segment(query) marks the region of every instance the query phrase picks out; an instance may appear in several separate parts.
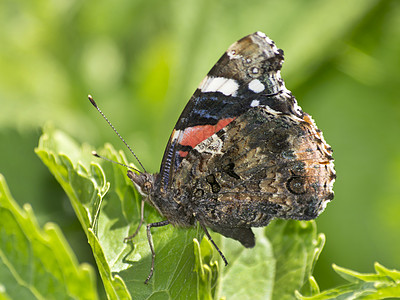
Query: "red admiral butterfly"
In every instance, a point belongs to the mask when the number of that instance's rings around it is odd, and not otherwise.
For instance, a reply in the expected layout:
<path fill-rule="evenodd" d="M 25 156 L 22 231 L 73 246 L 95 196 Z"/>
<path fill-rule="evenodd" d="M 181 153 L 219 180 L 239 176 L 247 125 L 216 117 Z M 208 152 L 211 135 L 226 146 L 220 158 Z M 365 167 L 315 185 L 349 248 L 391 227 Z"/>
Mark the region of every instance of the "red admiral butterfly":
<path fill-rule="evenodd" d="M 178 120 L 166 148 L 159 173 L 153 174 L 128 171 L 128 176 L 145 198 L 167 220 L 147 225 L 147 234 L 152 254 L 152 265 L 146 284 L 153 274 L 155 254 L 150 229 L 170 224 L 182 227 L 194 226 L 198 222 L 226 263 L 226 259 L 211 238 L 206 227 L 225 236 L 239 241 L 246 247 L 254 247 L 255 238 L 251 228 L 265 226 L 274 218 L 308 220 L 316 218 L 333 198 L 332 188 L 336 176 L 334 168 L 331 148 L 325 141 L 310 115 L 302 111 L 295 98 L 286 87 L 280 75 L 284 53 L 263 33 L 257 32 L 243 38 L 231 45 L 201 83 L 189 101 Z M 143 221 L 143 202 L 142 215 L 137 233 Z"/>

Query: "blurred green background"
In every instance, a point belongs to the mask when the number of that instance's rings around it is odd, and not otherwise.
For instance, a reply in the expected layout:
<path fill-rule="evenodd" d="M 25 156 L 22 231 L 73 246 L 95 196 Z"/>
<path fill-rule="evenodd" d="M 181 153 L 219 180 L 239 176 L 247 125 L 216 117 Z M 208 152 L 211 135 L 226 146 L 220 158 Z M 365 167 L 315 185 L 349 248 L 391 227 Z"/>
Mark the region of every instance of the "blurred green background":
<path fill-rule="evenodd" d="M 317 0 L 267 1 L 165 0 L 85 1 L 63 0 L 53 1 L 1 0 L 0 5 L 0 171 L 5 175 L 12 193 L 19 204 L 31 203 L 41 225 L 49 221 L 58 223 L 72 245 L 80 261 L 92 261 L 89 247 L 64 193 L 33 152 L 41 132 L 41 127 L 48 122 L 67 132 L 79 141 L 99 146 L 108 141 L 126 152 L 123 145 L 86 99 L 90 92 L 106 114 L 133 148 L 149 171 L 158 171 L 164 149 L 172 129 L 181 111 L 200 81 L 230 44 L 243 36 L 258 30 L 265 31 L 285 52 L 285 61 L 282 72 L 287 88 L 291 90 L 304 110 L 312 115 L 333 149 L 338 177 L 335 187 L 335 199 L 317 221 L 319 231 L 326 234 L 327 242 L 315 270 L 315 277 L 323 289 L 341 284 L 341 280 L 331 269 L 332 263 L 363 272 L 373 272 L 373 262 L 378 261 L 387 267 L 400 269 L 400 23 L 400 0 L 354 0 L 321 1 Z"/>

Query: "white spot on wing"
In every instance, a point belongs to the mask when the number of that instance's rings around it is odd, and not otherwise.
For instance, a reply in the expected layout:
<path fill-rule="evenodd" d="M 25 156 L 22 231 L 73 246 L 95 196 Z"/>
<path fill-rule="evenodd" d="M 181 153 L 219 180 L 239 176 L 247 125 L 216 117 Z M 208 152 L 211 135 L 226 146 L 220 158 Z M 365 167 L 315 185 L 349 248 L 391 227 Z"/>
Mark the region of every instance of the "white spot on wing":
<path fill-rule="evenodd" d="M 266 35 L 266 34 L 260 31 L 257 31 L 256 34 L 261 37 L 264 38 L 268 37 Z"/>
<path fill-rule="evenodd" d="M 271 108 L 267 105 L 266 104 L 265 108 L 268 113 L 275 115 L 279 115 L 282 113 Z"/>
<path fill-rule="evenodd" d="M 268 44 L 272 46 L 273 44 L 274 46 L 274 42 L 267 36 L 266 35 L 266 34 L 260 31 L 258 31 L 257 34 L 259 36 L 265 39 L 265 40 Z"/>
<path fill-rule="evenodd" d="M 256 93 L 259 93 L 265 90 L 265 88 L 264 84 L 261 83 L 260 80 L 256 79 L 254 79 L 248 84 L 248 88 L 252 91 Z"/>
<path fill-rule="evenodd" d="M 322 213 L 325 209 L 327 205 L 330 201 L 324 200 L 326 201 L 322 201 L 318 214 Z"/>
<path fill-rule="evenodd" d="M 294 102 L 294 109 L 296 113 L 300 116 L 301 116 L 302 112 L 302 110 L 300 106 L 298 104 L 296 100 Z"/>
<path fill-rule="evenodd" d="M 205 93 L 208 92 L 219 92 L 227 96 L 236 96 L 238 91 L 239 85 L 236 80 L 222 77 L 211 77 L 208 76 L 204 78 L 199 87 L 200 90 Z"/>
<path fill-rule="evenodd" d="M 258 100 L 253 100 L 250 105 L 252 107 L 257 107 L 260 103 L 260 101 Z"/>

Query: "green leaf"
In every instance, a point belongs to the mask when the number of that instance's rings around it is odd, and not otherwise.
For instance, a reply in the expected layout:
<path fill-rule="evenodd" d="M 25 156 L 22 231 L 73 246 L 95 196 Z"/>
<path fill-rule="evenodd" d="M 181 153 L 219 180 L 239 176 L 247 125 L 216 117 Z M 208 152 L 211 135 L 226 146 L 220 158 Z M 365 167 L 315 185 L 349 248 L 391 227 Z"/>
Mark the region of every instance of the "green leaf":
<path fill-rule="evenodd" d="M 197 239 L 193 239 L 196 261 L 196 266 L 195 270 L 198 274 L 199 280 L 198 299 L 213 299 L 212 295 L 215 295 L 215 290 L 216 288 L 219 270 L 219 265 L 218 261 L 215 261 L 213 257 L 214 249 L 211 243 L 208 239 L 204 238 L 200 244 Z"/>
<path fill-rule="evenodd" d="M 38 225 L 30 205 L 25 204 L 23 209 L 19 208 L 12 198 L 4 178 L 0 173 L 0 299 L 98 299 L 93 270 L 87 263 L 79 266 L 76 259 L 60 230 L 55 224 L 47 223 L 42 230 Z"/>
<path fill-rule="evenodd" d="M 298 293 L 296 295 L 298 299 L 307 300 L 338 299 L 375 299 L 396 298 L 400 298 L 400 271 L 387 269 L 378 263 L 375 263 L 375 268 L 376 274 L 365 274 L 354 271 L 333 265 L 333 269 L 342 277 L 347 280 L 350 284 L 327 290 L 310 297 L 306 297 Z"/>
<path fill-rule="evenodd" d="M 230 239 L 223 239 L 223 245 L 222 249 L 229 261 L 229 265 L 222 270 L 222 275 L 220 281 L 219 293 L 220 297 L 226 297 L 226 299 L 271 299 L 274 281 L 276 261 L 273 255 L 272 245 L 265 236 L 262 229 L 255 230 L 256 239 L 256 246 L 251 249 L 244 248 L 240 243 Z"/>
<path fill-rule="evenodd" d="M 283 295 L 287 294 L 293 296 L 293 291 L 300 290 L 306 294 L 311 294 L 316 288 L 318 291 L 318 286 L 313 285 L 313 278 L 311 277 L 314 266 L 325 243 L 325 236 L 322 234 L 317 235 L 316 223 L 313 221 L 311 222 L 289 221 L 278 220 L 270 226 L 266 228 L 267 235 L 270 239 L 273 246 L 275 258 L 277 262 L 276 273 L 274 287 L 273 299 L 282 299 Z"/>
<path fill-rule="evenodd" d="M 50 127 L 46 127 L 37 147 L 36 152 L 49 169 L 66 192 L 79 219 L 87 235 L 107 293 L 109 298 L 114 299 L 122 298 L 127 299 L 172 299 L 183 298 L 192 299 L 196 298 L 199 288 L 198 273 L 194 271 L 196 263 L 193 239 L 201 240 L 203 234 L 198 228 L 182 229 L 166 226 L 152 229 L 152 233 L 156 254 L 155 267 L 155 272 L 148 285 L 143 284 L 149 273 L 151 262 L 151 255 L 144 225 L 134 240 L 124 243 L 124 238 L 134 233 L 140 221 L 140 197 L 126 175 L 126 168 L 106 161 L 95 158 L 91 155 L 91 149 L 86 145 L 80 146 L 63 133 Z M 122 152 L 116 152 L 110 145 L 106 145 L 104 149 L 99 149 L 98 153 L 110 159 L 126 164 L 128 164 Z M 149 223 L 163 220 L 152 207 L 145 205 L 145 220 Z"/>
<path fill-rule="evenodd" d="M 264 229 L 255 229 L 257 241 L 255 248 L 251 249 L 243 248 L 239 243 L 225 238 L 224 250 L 227 257 L 234 257 L 235 260 L 230 259 L 231 266 L 225 268 L 221 279 L 220 294 L 228 299 L 241 299 L 245 298 L 258 299 L 293 299 L 297 289 L 310 293 L 312 289 L 310 283 L 313 266 L 324 244 L 324 235 L 317 235 L 315 222 L 275 220 Z"/>

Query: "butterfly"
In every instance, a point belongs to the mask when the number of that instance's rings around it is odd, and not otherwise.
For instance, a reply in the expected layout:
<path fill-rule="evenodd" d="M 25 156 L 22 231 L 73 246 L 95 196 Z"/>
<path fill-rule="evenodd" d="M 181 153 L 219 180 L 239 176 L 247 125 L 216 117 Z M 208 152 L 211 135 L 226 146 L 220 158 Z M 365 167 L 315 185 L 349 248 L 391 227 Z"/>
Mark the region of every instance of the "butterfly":
<path fill-rule="evenodd" d="M 180 227 L 190 227 L 199 224 L 227 265 L 227 260 L 210 236 L 207 228 L 240 242 L 245 247 L 250 248 L 255 246 L 255 238 L 251 228 L 267 226 L 273 218 L 304 220 L 315 219 L 325 208 L 327 203 L 333 199 L 333 186 L 336 176 L 331 149 L 310 115 L 302 111 L 295 98 L 286 87 L 280 73 L 284 58 L 282 50 L 276 47 L 275 43 L 262 32 L 255 32 L 239 40 L 230 46 L 202 81 L 182 112 L 173 130 L 165 150 L 159 173 L 153 174 L 128 170 L 128 176 L 142 195 L 144 200 L 157 209 L 165 220 L 147 225 L 147 234 L 152 256 L 152 263 L 146 284 L 154 273 L 155 252 L 151 236 L 151 228 L 170 224 Z M 143 200 L 140 226 L 130 238 L 135 236 L 143 223 Z M 93 105 L 97 106 L 90 96 Z"/>

